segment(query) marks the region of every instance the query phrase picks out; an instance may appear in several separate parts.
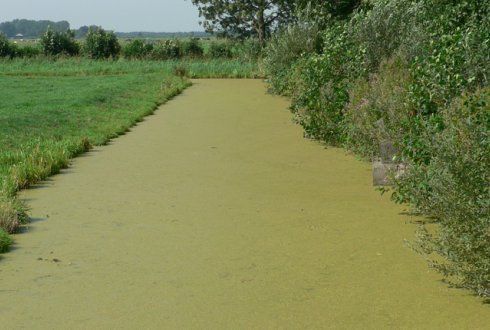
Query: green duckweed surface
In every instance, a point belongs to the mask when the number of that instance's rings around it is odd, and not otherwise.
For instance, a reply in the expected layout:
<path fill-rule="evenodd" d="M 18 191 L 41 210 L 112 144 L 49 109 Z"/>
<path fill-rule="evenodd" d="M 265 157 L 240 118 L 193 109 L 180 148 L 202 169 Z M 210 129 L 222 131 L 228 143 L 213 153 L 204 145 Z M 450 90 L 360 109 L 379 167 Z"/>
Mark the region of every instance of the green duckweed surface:
<path fill-rule="evenodd" d="M 196 80 L 194 85 L 136 127 L 128 134 L 75 160 L 72 167 L 43 184 L 21 194 L 32 208 L 33 221 L 23 233 L 15 236 L 16 247 L 0 261 L 0 328 L 180 328 L 220 329 L 321 328 L 445 328 L 484 328 L 490 324 L 490 310 L 481 301 L 464 291 L 450 288 L 441 282 L 438 275 L 428 270 L 425 262 L 404 245 L 404 239 L 412 239 L 414 230 L 413 219 L 403 214 L 404 209 L 372 189 L 370 165 L 361 162 L 339 149 L 327 149 L 302 137 L 301 128 L 292 123 L 287 100 L 267 95 L 264 84 L 256 80 Z"/>

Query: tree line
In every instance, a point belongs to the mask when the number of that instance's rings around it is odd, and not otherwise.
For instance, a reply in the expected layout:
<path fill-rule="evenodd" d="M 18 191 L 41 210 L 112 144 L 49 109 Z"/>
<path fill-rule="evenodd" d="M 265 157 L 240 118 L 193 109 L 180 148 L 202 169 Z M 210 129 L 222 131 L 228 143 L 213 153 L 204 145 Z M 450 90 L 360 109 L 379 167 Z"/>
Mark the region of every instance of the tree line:
<path fill-rule="evenodd" d="M 7 22 L 0 23 L 0 33 L 4 34 L 10 38 L 14 37 L 18 34 L 22 34 L 26 38 L 36 38 L 41 36 L 49 27 L 55 31 L 65 31 L 70 29 L 70 24 L 66 21 L 55 22 L 47 20 L 43 20 L 39 21 L 23 19 L 15 19 L 15 20 Z"/>
<path fill-rule="evenodd" d="M 69 22 L 65 21 L 56 22 L 48 20 L 40 20 L 14 19 L 16 20 L 0 23 L 0 34 L 3 34 L 9 38 L 14 38 L 19 34 L 28 39 L 40 38 L 48 29 L 55 32 L 65 32 L 71 29 Z M 176 38 L 197 37 L 201 38 L 210 36 L 205 32 L 143 32 L 116 32 L 116 36 L 120 38 L 151 38 L 155 39 L 164 38 Z M 90 29 L 96 30 L 97 26 L 93 25 L 85 25 L 73 30 L 74 37 L 78 39 L 86 37 Z"/>

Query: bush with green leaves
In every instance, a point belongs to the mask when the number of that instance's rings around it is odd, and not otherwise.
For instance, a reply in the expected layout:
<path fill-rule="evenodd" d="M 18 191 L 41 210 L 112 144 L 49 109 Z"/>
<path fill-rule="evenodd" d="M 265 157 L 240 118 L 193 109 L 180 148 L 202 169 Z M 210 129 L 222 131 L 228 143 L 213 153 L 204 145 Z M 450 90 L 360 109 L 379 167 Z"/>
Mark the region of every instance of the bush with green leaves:
<path fill-rule="evenodd" d="M 43 54 L 43 51 L 41 47 L 37 45 L 22 45 L 24 46 L 20 46 L 16 47 L 15 52 L 15 56 L 17 57 L 26 58 L 30 58 L 37 57 Z"/>
<path fill-rule="evenodd" d="M 122 53 L 125 58 L 132 59 L 142 59 L 148 57 L 152 52 L 154 47 L 152 43 L 147 43 L 144 41 L 140 39 L 137 39 L 130 41 L 127 44 L 126 43 L 122 49 Z"/>
<path fill-rule="evenodd" d="M 74 32 L 69 30 L 64 32 L 55 31 L 48 29 L 41 38 L 40 43 L 44 54 L 51 56 L 61 55 L 74 56 L 79 54 L 80 50 L 80 46 L 75 39 L 75 35 Z"/>
<path fill-rule="evenodd" d="M 237 43 L 235 43 L 236 57 L 242 60 L 247 61 L 255 61 L 262 58 L 264 53 L 264 50 L 260 43 L 257 39 L 250 38 Z"/>
<path fill-rule="evenodd" d="M 406 102 L 408 95 L 408 87 L 411 82 L 411 78 L 408 63 L 405 57 L 398 55 L 382 62 L 377 72 L 373 74 L 367 80 L 363 77 L 353 81 L 349 88 L 349 102 L 344 110 L 343 126 L 344 132 L 344 145 L 349 149 L 369 160 L 375 159 L 379 154 L 379 148 L 382 143 L 388 141 L 394 143 L 396 148 L 400 148 L 399 141 L 403 141 L 405 135 L 410 134 L 411 128 L 410 123 L 413 110 L 407 106 Z"/>
<path fill-rule="evenodd" d="M 110 31 L 106 31 L 100 27 L 98 28 L 90 28 L 85 41 L 84 50 L 88 57 L 95 59 L 107 59 L 112 58 L 114 59 L 118 57 L 121 50 L 121 47 L 117 38 L 114 32 Z"/>
<path fill-rule="evenodd" d="M 424 132 L 428 141 L 431 158 L 427 164 L 409 163 L 408 173 L 396 181 L 397 191 L 411 197 L 412 206 L 419 212 L 435 220 L 438 225 L 435 231 L 425 226 L 421 228 L 416 248 L 429 257 L 433 266 L 447 276 L 451 282 L 473 290 L 483 296 L 490 296 L 490 180 L 490 87 L 473 92 L 455 100 L 452 105 L 442 111 L 441 116 L 444 129 Z M 444 256 L 444 261 L 434 256 Z"/>
<path fill-rule="evenodd" d="M 231 58 L 234 56 L 233 51 L 234 46 L 232 42 L 228 41 L 218 40 L 211 42 L 207 51 L 207 56 L 214 59 L 219 58 Z"/>
<path fill-rule="evenodd" d="M 397 52 L 403 52 L 407 57 L 411 59 L 420 54 L 420 49 L 428 37 L 423 25 L 425 17 L 422 15 L 424 7 L 421 1 L 414 2 L 403 0 L 376 0 L 375 5 L 369 8 L 362 8 L 354 14 L 349 22 L 349 34 L 354 38 L 354 42 L 363 48 L 364 62 L 365 67 L 370 72 L 376 72 L 381 60 L 389 58 Z"/>
<path fill-rule="evenodd" d="M 5 57 L 13 57 L 15 54 L 15 49 L 13 45 L 13 44 L 10 43 L 8 39 L 4 34 L 0 33 L 0 58 Z"/>
<path fill-rule="evenodd" d="M 199 39 L 197 38 L 192 38 L 183 42 L 183 55 L 187 57 L 195 58 L 202 57 L 204 53 L 204 50 L 202 45 Z"/>
<path fill-rule="evenodd" d="M 274 35 L 269 42 L 265 50 L 264 66 L 266 73 L 269 78 L 270 88 L 276 93 L 290 95 L 291 89 L 293 82 L 291 82 L 294 64 L 304 55 L 311 55 L 320 52 L 322 47 L 321 42 L 319 26 L 315 23 L 311 23 L 308 21 L 300 21 L 286 27 Z"/>
<path fill-rule="evenodd" d="M 183 54 L 182 46 L 181 42 L 177 39 L 168 39 L 158 43 L 154 45 L 153 49 L 150 55 L 151 58 L 155 60 L 173 60 L 180 59 Z"/>
<path fill-rule="evenodd" d="M 306 57 L 296 64 L 293 69 L 294 75 L 292 79 L 293 83 L 291 89 L 293 111 L 297 114 L 299 121 L 306 131 L 307 136 L 324 141 L 333 145 L 340 145 L 343 141 L 343 111 L 349 100 L 348 90 L 350 85 L 349 81 L 355 77 L 362 77 L 364 73 L 361 48 L 354 43 L 344 22 L 339 22 L 331 26 L 323 35 L 324 43 L 323 54 L 317 54 Z"/>

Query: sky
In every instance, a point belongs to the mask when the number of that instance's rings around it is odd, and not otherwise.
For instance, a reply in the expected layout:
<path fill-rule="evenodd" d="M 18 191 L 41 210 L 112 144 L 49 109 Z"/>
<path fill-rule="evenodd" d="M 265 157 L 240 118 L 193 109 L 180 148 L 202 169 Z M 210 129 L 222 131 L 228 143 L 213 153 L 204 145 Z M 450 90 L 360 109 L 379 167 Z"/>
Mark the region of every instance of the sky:
<path fill-rule="evenodd" d="M 72 29 L 85 25 L 98 25 L 106 29 L 124 32 L 144 31 L 149 32 L 186 32 L 203 30 L 199 23 L 198 11 L 192 4 L 191 0 L 0 0 L 0 22 L 8 21 L 19 18 L 39 20 L 43 19 L 55 21 L 65 20 L 69 22 Z"/>

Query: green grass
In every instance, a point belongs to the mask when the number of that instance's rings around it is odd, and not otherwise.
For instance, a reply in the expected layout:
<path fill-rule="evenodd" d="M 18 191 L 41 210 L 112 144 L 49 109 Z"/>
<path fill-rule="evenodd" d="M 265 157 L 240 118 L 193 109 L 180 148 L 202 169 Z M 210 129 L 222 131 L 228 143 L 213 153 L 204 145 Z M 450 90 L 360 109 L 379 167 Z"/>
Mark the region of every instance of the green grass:
<path fill-rule="evenodd" d="M 1 229 L 0 230 L 0 253 L 4 253 L 8 251 L 10 247 L 11 244 L 13 243 L 11 238 L 6 232 Z"/>
<path fill-rule="evenodd" d="M 189 78 L 261 78 L 262 75 L 256 62 L 249 61 L 218 59 L 209 60 L 199 59 L 194 60 L 170 61 L 128 60 L 122 59 L 115 61 L 95 61 L 84 58 L 72 58 L 60 59 L 56 61 L 51 61 L 44 58 L 37 59 L 26 59 L 0 60 L 0 75 L 11 76 L 81 76 L 104 75 L 144 74 L 155 73 L 173 73 L 177 67 L 184 67 L 188 73 Z"/>
<path fill-rule="evenodd" d="M 253 63 L 220 60 L 208 61 L 163 62 L 151 61 L 93 61 L 85 59 L 64 59 L 55 61 L 32 59 L 0 61 L 0 123 L 0 228 L 9 233 L 15 232 L 19 226 L 26 222 L 26 207 L 16 199 L 16 192 L 42 180 L 68 166 L 70 159 L 88 150 L 92 145 L 101 145 L 125 132 L 145 116 L 151 114 L 158 106 L 190 85 L 190 80 L 173 75 L 176 67 L 183 67 L 188 76 L 194 78 L 219 78 L 224 77 L 249 78 L 258 77 L 257 66 Z"/>

